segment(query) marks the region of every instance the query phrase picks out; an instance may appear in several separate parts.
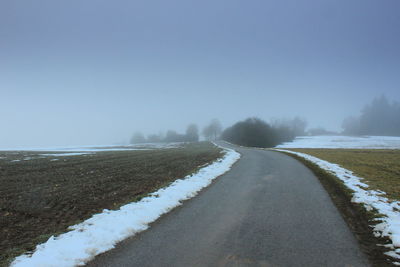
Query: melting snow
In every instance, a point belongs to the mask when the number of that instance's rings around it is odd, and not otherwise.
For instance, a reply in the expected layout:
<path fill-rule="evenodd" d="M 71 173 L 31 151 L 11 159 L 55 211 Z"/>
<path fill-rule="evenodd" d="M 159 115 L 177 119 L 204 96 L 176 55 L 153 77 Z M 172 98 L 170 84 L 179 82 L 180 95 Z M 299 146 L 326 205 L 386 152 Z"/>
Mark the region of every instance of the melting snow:
<path fill-rule="evenodd" d="M 15 267 L 26 266 L 52 266 L 63 267 L 80 265 L 84 264 L 97 255 L 113 248 L 116 243 L 124 239 L 148 228 L 150 223 L 177 206 L 181 205 L 183 201 L 193 197 L 203 188 L 209 185 L 212 180 L 228 171 L 235 162 L 240 158 L 240 154 L 230 149 L 224 149 L 226 153 L 222 158 L 207 166 L 202 168 L 196 173 L 175 181 L 171 185 L 156 192 L 138 202 L 125 205 L 118 210 L 104 210 L 103 213 L 94 215 L 89 219 L 79 224 L 70 227 L 71 231 L 56 237 L 52 237 L 45 243 L 38 245 L 32 255 L 23 255 L 16 258 L 11 266 Z"/>

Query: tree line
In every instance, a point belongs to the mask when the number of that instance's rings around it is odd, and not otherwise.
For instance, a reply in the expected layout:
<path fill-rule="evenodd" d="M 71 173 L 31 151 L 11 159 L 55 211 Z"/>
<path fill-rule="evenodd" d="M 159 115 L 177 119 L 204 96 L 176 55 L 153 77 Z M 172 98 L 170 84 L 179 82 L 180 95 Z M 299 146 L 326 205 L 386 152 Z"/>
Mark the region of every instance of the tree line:
<path fill-rule="evenodd" d="M 240 121 L 229 127 L 223 130 L 221 123 L 216 119 L 212 120 L 208 125 L 203 128 L 201 133 L 206 140 L 216 140 L 221 139 L 239 145 L 255 147 L 273 147 L 283 142 L 292 141 L 296 136 L 305 135 L 305 129 L 307 124 L 305 120 L 298 117 L 291 120 L 275 120 L 270 124 L 267 123 L 259 118 L 249 118 L 243 121 Z M 137 132 L 131 137 L 131 144 L 144 143 L 171 142 L 195 142 L 199 141 L 200 137 L 199 129 L 196 124 L 189 124 L 184 134 L 180 134 L 173 130 L 167 131 L 165 135 L 161 134 L 152 134 L 145 137 L 142 133 Z"/>
<path fill-rule="evenodd" d="M 361 111 L 361 116 L 352 116 L 345 119 L 342 124 L 343 134 L 352 135 L 360 135 L 393 136 L 400 136 L 400 104 L 397 102 L 389 102 L 387 98 L 383 95 L 372 100 L 373 101 L 365 106 Z"/>
<path fill-rule="evenodd" d="M 251 147 L 261 147 L 265 148 L 269 147 L 273 147 L 284 142 L 292 141 L 296 136 L 305 135 L 305 129 L 307 124 L 305 120 L 297 117 L 292 120 L 280 121 L 275 121 L 271 125 L 259 118 L 253 117 L 236 123 L 223 131 L 221 139 L 239 145 Z"/>
<path fill-rule="evenodd" d="M 189 124 L 186 129 L 186 131 L 184 134 L 180 134 L 173 130 L 168 130 L 165 135 L 163 134 L 151 134 L 145 137 L 143 133 L 139 132 L 134 133 L 129 143 L 135 144 L 142 143 L 148 143 L 171 142 L 195 142 L 199 141 L 200 137 L 199 129 L 196 124 Z M 206 140 L 217 140 L 222 132 L 222 126 L 218 119 L 214 119 L 205 127 L 204 127 L 201 133 Z"/>
<path fill-rule="evenodd" d="M 222 139 L 235 144 L 253 147 L 273 147 L 281 143 L 292 141 L 296 136 L 313 135 L 333 135 L 338 133 L 319 128 L 310 129 L 306 132 L 307 123 L 304 119 L 297 117 L 287 120 L 274 120 L 268 123 L 261 119 L 256 117 L 252 117 L 235 123 L 231 126 L 223 130 L 221 123 L 216 119 L 212 120 L 208 125 L 204 127 L 200 133 L 198 126 L 195 124 L 188 125 L 185 134 L 180 134 L 173 130 L 166 131 L 166 134 L 151 134 L 146 137 L 141 132 L 136 132 L 131 139 L 131 143 L 179 142 L 197 142 L 200 138 L 200 134 L 207 140 L 215 140 Z M 374 99 L 361 110 L 361 115 L 348 117 L 343 121 L 342 126 L 344 135 L 371 135 L 394 136 L 400 136 L 400 104 L 397 102 L 389 102 L 385 95 Z"/>

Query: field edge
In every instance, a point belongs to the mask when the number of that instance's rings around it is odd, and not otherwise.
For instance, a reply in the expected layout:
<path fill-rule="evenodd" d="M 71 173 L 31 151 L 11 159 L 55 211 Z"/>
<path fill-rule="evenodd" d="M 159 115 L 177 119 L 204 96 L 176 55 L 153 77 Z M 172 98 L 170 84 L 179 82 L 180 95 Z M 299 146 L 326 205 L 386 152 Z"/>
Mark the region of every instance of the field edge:
<path fill-rule="evenodd" d="M 166 182 L 161 184 L 149 191 L 136 195 L 132 195 L 132 198 L 127 201 L 120 202 L 112 208 L 107 209 L 109 210 L 118 210 L 121 206 L 132 203 L 139 202 L 142 198 L 146 197 L 155 192 L 163 188 L 166 188 L 177 180 L 183 179 L 196 173 L 201 169 L 210 165 L 224 158 L 224 157 L 227 152 L 225 149 L 217 145 L 212 142 L 199 142 L 202 143 L 210 143 L 218 152 L 218 156 L 204 164 L 193 167 L 184 177 L 175 177 L 173 181 Z M 1 261 L 0 259 L 0 267 L 9 267 L 18 256 L 24 255 L 29 255 L 33 254 L 35 250 L 37 245 L 44 243 L 52 236 L 56 237 L 63 234 L 67 233 L 71 231 L 70 227 L 81 223 L 91 217 L 91 216 L 75 221 L 63 230 L 55 232 L 50 232 L 36 237 L 32 240 L 32 244 L 34 244 L 35 249 L 31 250 L 27 250 L 20 247 L 16 247 L 9 251 Z M 95 212 L 92 216 L 96 214 Z"/>
<path fill-rule="evenodd" d="M 381 245 L 388 243 L 388 238 L 376 237 L 373 233 L 373 229 L 370 225 L 378 224 L 378 222 L 373 220 L 380 216 L 374 211 L 368 211 L 360 204 L 351 202 L 353 191 L 346 187 L 342 181 L 334 175 L 321 168 L 314 163 L 296 155 L 291 153 L 280 151 L 275 151 L 277 152 L 285 154 L 297 160 L 310 169 L 320 182 L 323 187 L 329 195 L 332 201 L 356 238 L 362 251 L 366 254 L 371 264 L 378 267 L 389 266 L 395 266 L 392 263 L 392 258 L 383 253 L 390 251 Z"/>
<path fill-rule="evenodd" d="M 226 172 L 230 170 L 233 165 L 237 162 L 241 155 L 235 151 L 231 149 L 224 148 L 216 144 L 212 143 L 212 144 L 218 151 L 219 156 L 215 159 L 192 169 L 192 171 L 184 177 L 176 178 L 175 181 L 168 184 L 164 184 L 160 189 L 155 192 L 150 192 L 147 198 L 153 198 L 157 199 L 160 197 L 159 192 L 164 194 L 164 191 L 173 190 L 176 190 L 171 188 L 176 187 L 177 183 L 186 183 L 190 180 L 193 180 L 192 183 L 195 182 L 195 187 L 200 189 L 189 189 L 192 194 L 183 194 L 179 197 L 179 201 L 171 207 L 172 209 L 177 206 L 181 205 L 184 201 L 193 197 L 202 189 L 209 186 L 215 179 L 222 175 Z M 75 225 L 73 230 L 80 231 L 85 226 Z M 202 179 L 204 184 L 205 185 L 198 184 L 194 181 L 198 179 Z M 159 216 L 163 215 L 165 213 L 169 212 L 170 208 L 165 212 L 161 206 L 162 211 Z M 15 258 L 12 264 L 12 267 L 14 263 L 20 263 L 22 260 L 15 261 Z M 133 204 L 139 200 L 138 198 L 136 201 L 126 204 L 126 206 Z M 150 221 L 142 224 L 151 224 L 153 219 Z M 137 232 L 143 231 L 143 229 L 139 227 L 140 228 Z M 206 175 L 206 178 L 199 178 Z M 92 256 L 86 259 L 90 260 Z M 150 201 L 144 201 L 147 203 Z M 91 223 L 87 224 L 91 226 Z M 116 210 L 117 212 L 120 210 Z M 171 201 L 174 202 L 175 200 Z M 106 249 L 109 250 L 110 248 Z"/>

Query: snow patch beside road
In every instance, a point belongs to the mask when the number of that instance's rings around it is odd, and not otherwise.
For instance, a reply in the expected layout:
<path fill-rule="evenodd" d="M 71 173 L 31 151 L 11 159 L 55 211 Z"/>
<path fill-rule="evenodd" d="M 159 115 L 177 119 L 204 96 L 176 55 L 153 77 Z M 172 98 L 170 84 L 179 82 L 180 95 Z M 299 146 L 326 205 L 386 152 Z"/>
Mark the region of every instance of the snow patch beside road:
<path fill-rule="evenodd" d="M 389 199 L 383 196 L 387 193 L 380 191 L 368 190 L 368 185 L 362 182 L 363 178 L 354 175 L 352 171 L 343 168 L 336 164 L 305 154 L 288 150 L 276 149 L 273 150 L 294 154 L 314 163 L 321 168 L 331 173 L 336 176 L 350 189 L 354 191 L 353 195 L 352 202 L 363 204 L 366 209 L 369 210 L 376 209 L 378 213 L 382 214 L 384 216 L 378 219 L 382 222 L 374 226 L 374 232 L 375 236 L 388 237 L 393 243 L 386 246 L 392 250 L 386 254 L 399 260 L 395 263 L 400 264 L 400 201 L 389 201 Z"/>
<path fill-rule="evenodd" d="M 199 191 L 210 184 L 214 179 L 228 171 L 235 162 L 240 158 L 240 154 L 231 149 L 223 148 L 225 152 L 224 156 L 210 165 L 202 168 L 196 173 L 177 180 L 167 187 L 159 190 L 144 198 L 140 201 L 122 206 L 119 210 L 105 210 L 101 213 L 93 216 L 89 219 L 79 224 L 70 227 L 71 231 L 60 235 L 56 237 L 53 236 L 45 243 L 38 245 L 32 255 L 24 255 L 17 257 L 11 265 L 13 267 L 34 267 L 38 266 L 45 267 L 55 266 L 60 267 L 83 265 L 97 255 L 113 248 L 116 244 L 124 239 L 147 229 L 151 223 L 158 219 L 161 215 L 182 204 L 182 201 L 189 199 L 197 195 Z"/>

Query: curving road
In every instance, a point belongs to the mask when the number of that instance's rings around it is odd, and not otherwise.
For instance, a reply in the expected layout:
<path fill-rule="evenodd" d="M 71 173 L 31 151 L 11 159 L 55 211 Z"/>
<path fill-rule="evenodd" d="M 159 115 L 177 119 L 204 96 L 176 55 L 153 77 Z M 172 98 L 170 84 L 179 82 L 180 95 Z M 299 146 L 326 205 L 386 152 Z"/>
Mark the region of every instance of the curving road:
<path fill-rule="evenodd" d="M 355 239 L 327 194 L 311 171 L 292 158 L 278 152 L 246 148 L 233 147 L 243 155 L 229 172 L 217 179 L 215 183 L 203 191 L 198 196 L 161 218 L 146 231 L 119 244 L 117 248 L 95 258 L 88 266 L 245 266 L 369 266 L 366 256 L 361 252 Z"/>

